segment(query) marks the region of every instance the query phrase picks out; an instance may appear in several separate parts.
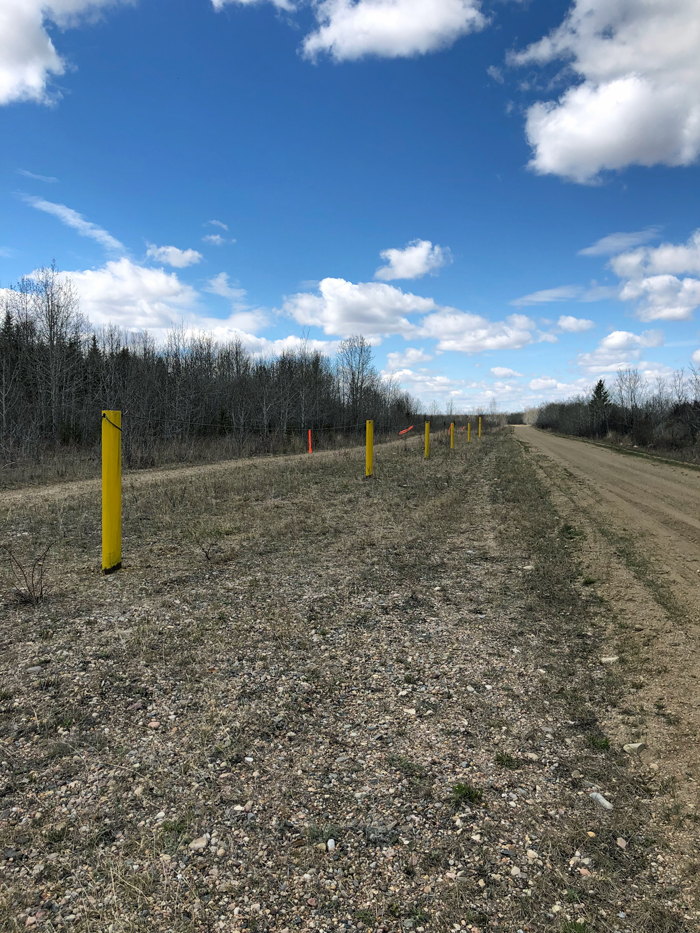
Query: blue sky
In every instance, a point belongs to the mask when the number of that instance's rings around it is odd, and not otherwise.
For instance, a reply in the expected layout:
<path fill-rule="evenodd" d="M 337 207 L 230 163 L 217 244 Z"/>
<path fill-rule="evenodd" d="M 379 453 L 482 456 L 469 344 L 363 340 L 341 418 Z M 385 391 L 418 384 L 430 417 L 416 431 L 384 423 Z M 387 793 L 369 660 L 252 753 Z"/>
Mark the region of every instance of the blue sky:
<path fill-rule="evenodd" d="M 619 367 L 637 365 L 651 381 L 700 358 L 700 339 L 694 317 L 700 301 L 700 166 L 700 0 L 573 0 L 165 0 L 0 0 L 0 287 L 54 260 L 75 281 L 83 310 L 97 327 L 109 322 L 163 336 L 171 323 L 210 330 L 223 341 L 238 333 L 253 352 L 274 353 L 305 338 L 332 354 L 340 338 L 360 331 L 373 341 L 379 366 L 423 401 L 466 411 L 494 399 L 503 410 L 583 391 L 601 376 L 611 381 Z"/>

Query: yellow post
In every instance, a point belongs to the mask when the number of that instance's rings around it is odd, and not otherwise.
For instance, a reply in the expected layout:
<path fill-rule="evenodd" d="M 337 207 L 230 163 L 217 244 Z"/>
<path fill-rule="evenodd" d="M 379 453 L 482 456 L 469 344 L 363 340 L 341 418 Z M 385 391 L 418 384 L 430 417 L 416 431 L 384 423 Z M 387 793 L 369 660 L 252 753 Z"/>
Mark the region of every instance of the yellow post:
<path fill-rule="evenodd" d="M 469 444 L 470 440 L 471 428 L 471 424 L 472 423 L 468 422 L 467 429 L 467 441 Z"/>
<path fill-rule="evenodd" d="M 366 479 L 373 476 L 373 420 L 366 420 Z"/>
<path fill-rule="evenodd" d="M 455 426 L 453 421 L 450 426 L 450 445 L 451 449 L 454 449 L 455 443 Z"/>
<path fill-rule="evenodd" d="M 478 423 L 478 437 L 481 438 L 482 434 L 482 420 L 481 416 L 479 416 Z"/>
<path fill-rule="evenodd" d="M 430 455 L 430 422 L 426 420 L 425 425 L 425 459 L 428 459 Z"/>
<path fill-rule="evenodd" d="M 121 566 L 121 427 L 121 411 L 106 410 L 102 412 L 102 569 L 105 574 L 118 570 Z"/>

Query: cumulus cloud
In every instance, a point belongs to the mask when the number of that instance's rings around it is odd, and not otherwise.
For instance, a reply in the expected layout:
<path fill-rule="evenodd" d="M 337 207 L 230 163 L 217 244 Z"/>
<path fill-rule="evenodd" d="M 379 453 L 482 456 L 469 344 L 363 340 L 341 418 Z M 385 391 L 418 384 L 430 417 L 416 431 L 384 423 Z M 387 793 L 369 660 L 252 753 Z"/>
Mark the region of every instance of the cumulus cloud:
<path fill-rule="evenodd" d="M 417 239 L 412 241 L 403 249 L 389 248 L 380 253 L 381 258 L 385 260 L 387 264 L 377 269 L 375 273 L 375 278 L 387 281 L 398 279 L 415 279 L 423 276 L 428 273 L 434 273 L 452 260 L 449 249 L 434 245 L 428 240 Z"/>
<path fill-rule="evenodd" d="M 156 332 L 166 329 L 179 321 L 183 315 L 196 309 L 198 302 L 197 292 L 190 286 L 180 281 L 177 274 L 139 265 L 126 258 L 114 261 L 108 261 L 104 266 L 94 270 L 78 271 L 67 273 L 75 285 L 79 295 L 81 311 L 86 314 L 92 323 L 100 326 L 110 322 L 131 329 L 145 329 Z"/>
<path fill-rule="evenodd" d="M 283 306 L 286 313 L 305 326 L 319 326 L 328 334 L 345 336 L 360 332 L 368 336 L 386 334 L 410 334 L 415 331 L 415 325 L 409 321 L 407 315 L 419 312 L 427 313 L 438 308 L 433 300 L 406 293 L 397 287 L 378 283 L 352 283 L 340 278 L 325 278 L 319 283 L 318 294 L 303 292 L 286 298 Z"/>
<path fill-rule="evenodd" d="M 614 257 L 610 262 L 610 267 L 624 282 L 619 296 L 624 300 L 637 302 L 636 314 L 642 321 L 664 320 L 677 321 L 690 319 L 700 303 L 700 271 L 700 230 L 696 230 L 685 244 L 662 243 L 657 247 L 640 247 Z"/>
<path fill-rule="evenodd" d="M 337 61 L 354 60 L 371 55 L 391 58 L 412 56 L 429 53 L 453 44 L 461 36 L 484 27 L 487 21 L 481 11 L 479 0 L 367 0 L 321 0 L 313 6 L 319 25 L 317 30 L 306 37 L 303 43 L 303 55 L 312 60 L 325 53 Z"/>
<path fill-rule="evenodd" d="M 522 377 L 523 374 L 513 370 L 506 367 L 497 367 L 490 368 L 491 375 L 492 374 L 498 378 L 501 379 L 509 377 Z"/>
<path fill-rule="evenodd" d="M 567 316 L 560 316 L 557 323 L 558 327 L 565 332 L 578 333 L 594 328 L 595 324 L 592 320 L 576 318 L 576 317 L 565 315 Z"/>
<path fill-rule="evenodd" d="M 506 320 L 494 322 L 478 315 L 447 308 L 443 308 L 425 317 L 418 332 L 420 336 L 430 337 L 438 339 L 437 349 L 441 351 L 458 351 L 468 353 L 473 353 L 490 350 L 519 349 L 533 342 L 534 322 L 524 315 L 516 314 L 508 316 Z"/>
<path fill-rule="evenodd" d="M 194 288 L 179 279 L 177 273 L 140 265 L 126 258 L 108 262 L 100 268 L 66 273 L 74 284 L 79 296 L 81 309 L 95 326 L 111 323 L 131 331 L 147 330 L 158 339 L 163 339 L 169 329 L 175 326 L 183 326 L 186 333 L 209 332 L 215 339 L 226 340 L 239 335 L 251 352 L 275 352 L 275 346 L 292 346 L 301 338 L 289 337 L 282 341 L 269 341 L 255 336 L 256 331 L 268 325 L 263 309 L 240 310 L 235 304 L 233 312 L 227 318 L 218 318 L 208 315 L 202 305 L 201 296 Z M 226 298 L 245 296 L 244 289 L 231 289 Z"/>
<path fill-rule="evenodd" d="M 193 249 L 182 250 L 173 246 L 163 246 L 159 247 L 152 244 L 148 244 L 147 255 L 148 257 L 172 266 L 178 268 L 184 268 L 193 264 L 199 263 L 203 256 L 197 251 Z"/>
<path fill-rule="evenodd" d="M 641 231 L 631 232 L 618 232 L 610 234 L 600 239 L 590 246 L 579 251 L 578 255 L 589 256 L 604 256 L 613 255 L 647 243 L 659 236 L 660 228 L 656 226 L 650 226 Z"/>
<path fill-rule="evenodd" d="M 589 372 L 599 374 L 614 372 L 622 368 L 637 365 L 643 350 L 661 346 L 664 342 L 663 332 L 656 330 L 643 331 L 640 335 L 625 331 L 614 331 L 601 340 L 596 349 L 591 352 L 579 354 L 577 358 L 578 365 L 583 369 Z"/>
<path fill-rule="evenodd" d="M 203 242 L 213 245 L 219 246 L 223 245 L 227 241 L 219 234 L 209 234 L 202 238 Z"/>
<path fill-rule="evenodd" d="M 575 0 L 561 26 L 520 53 L 509 56 L 512 65 L 542 65 L 563 60 L 571 76 L 570 85 L 556 101 L 539 101 L 528 109 L 525 132 L 534 152 L 529 166 L 540 174 L 555 174 L 582 184 L 596 181 L 602 171 L 621 169 L 632 164 L 681 166 L 693 163 L 700 153 L 700 28 L 697 0 L 647 0 L 635 3 L 627 0 Z"/>
<path fill-rule="evenodd" d="M 387 354 L 387 370 L 392 372 L 424 362 L 432 361 L 432 356 L 428 354 L 421 348 L 414 348 L 408 347 L 405 352 L 391 352 Z"/>
<path fill-rule="evenodd" d="M 114 252 L 124 252 L 124 246 L 106 231 L 93 223 L 88 221 L 80 214 L 74 210 L 64 205 L 47 201 L 38 197 L 26 196 L 22 199 L 32 207 L 56 217 L 64 224 L 74 229 L 81 235 L 95 240 L 108 250 Z"/>
<path fill-rule="evenodd" d="M 35 0 L 4 0 L 0 5 L 0 105 L 18 101 L 33 101 L 41 103 L 49 103 L 60 95 L 51 92 L 49 87 L 52 77 L 63 75 L 67 68 L 66 62 L 58 53 L 47 30 L 47 23 L 52 23 L 62 28 L 78 25 L 82 14 L 94 15 L 102 8 L 130 0 Z"/>
<path fill-rule="evenodd" d="M 219 220 L 214 219 L 207 222 L 207 225 L 212 225 L 217 226 L 226 231 L 228 231 L 228 225 L 224 223 Z"/>

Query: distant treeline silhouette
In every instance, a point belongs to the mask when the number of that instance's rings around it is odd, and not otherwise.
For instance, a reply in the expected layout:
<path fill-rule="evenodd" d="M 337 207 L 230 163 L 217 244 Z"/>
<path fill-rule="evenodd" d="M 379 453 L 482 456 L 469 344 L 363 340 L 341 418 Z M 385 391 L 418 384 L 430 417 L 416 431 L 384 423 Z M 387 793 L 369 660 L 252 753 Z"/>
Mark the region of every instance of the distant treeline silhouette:
<path fill-rule="evenodd" d="M 373 363 L 371 346 L 361 335 L 344 339 L 334 360 L 305 346 L 266 359 L 248 354 L 239 339 L 219 344 L 209 334 L 188 334 L 182 327 L 171 330 L 162 346 L 146 333 L 130 333 L 112 326 L 95 330 L 80 312 L 76 291 L 69 278 L 52 266 L 0 293 L 0 463 L 19 462 L 63 446 L 92 447 L 99 441 L 101 408 L 123 411 L 125 465 L 142 466 L 163 460 L 158 450 L 167 444 L 176 457 L 189 458 L 194 445 L 222 439 L 231 455 L 301 448 L 303 433 L 311 428 L 319 442 L 363 432 L 366 419 L 374 419 L 376 433 L 393 432 L 411 423 L 418 404 L 392 381 L 381 377 Z"/>
<path fill-rule="evenodd" d="M 542 405 L 537 412 L 535 424 L 539 427 L 581 437 L 624 439 L 637 445 L 669 450 L 686 450 L 693 455 L 697 452 L 698 436 L 700 429 L 700 371 L 692 366 L 687 370 L 678 370 L 669 378 L 659 378 L 652 385 L 633 367 L 619 371 L 609 387 L 602 379 L 598 381 L 590 395 Z"/>

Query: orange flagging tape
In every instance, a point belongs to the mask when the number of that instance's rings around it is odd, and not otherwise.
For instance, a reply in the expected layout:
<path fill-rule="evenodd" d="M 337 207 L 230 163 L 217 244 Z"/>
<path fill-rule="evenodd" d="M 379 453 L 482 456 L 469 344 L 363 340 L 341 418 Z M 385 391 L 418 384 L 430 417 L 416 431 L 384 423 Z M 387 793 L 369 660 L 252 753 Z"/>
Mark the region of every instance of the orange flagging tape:
<path fill-rule="evenodd" d="M 399 435 L 402 435 L 408 432 L 413 429 L 413 424 L 412 426 L 399 432 Z"/>

